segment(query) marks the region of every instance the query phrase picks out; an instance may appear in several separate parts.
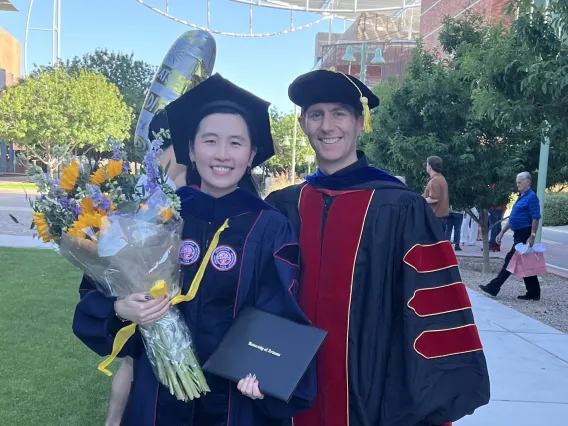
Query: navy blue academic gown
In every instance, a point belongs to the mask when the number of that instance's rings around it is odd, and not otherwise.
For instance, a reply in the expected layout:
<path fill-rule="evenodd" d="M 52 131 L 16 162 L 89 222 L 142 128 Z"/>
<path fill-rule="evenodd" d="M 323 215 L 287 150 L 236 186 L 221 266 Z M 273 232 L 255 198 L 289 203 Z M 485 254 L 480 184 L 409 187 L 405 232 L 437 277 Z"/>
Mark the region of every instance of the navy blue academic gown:
<path fill-rule="evenodd" d="M 187 293 L 190 284 L 215 233 L 228 217 L 230 225 L 222 234 L 208 264 L 197 295 L 192 301 L 177 305 L 191 330 L 198 358 L 204 363 L 216 347 L 241 309 L 251 305 L 307 325 L 308 321 L 296 302 L 299 251 L 296 234 L 286 218 L 263 201 L 240 189 L 219 199 L 215 199 L 191 187 L 183 187 L 177 191 L 182 201 L 182 215 L 184 220 L 183 239 L 179 254 L 182 267 L 183 294 Z M 205 374 L 212 392 L 192 402 L 179 402 L 157 381 L 147 357 L 138 331 L 129 341 L 120 355 L 134 357 L 134 378 L 130 398 L 123 421 L 124 426 L 282 426 L 291 424 L 291 417 L 310 407 L 315 399 L 316 389 L 315 365 L 311 365 L 288 404 L 267 396 L 262 400 L 250 400 L 238 391 L 235 383 L 207 374 Z M 110 354 L 114 335 L 123 324 L 114 314 L 113 301 L 94 289 L 89 280 L 84 278 L 80 288 L 81 299 L 76 308 L 73 326 L 74 333 L 90 348 L 102 356 Z"/>

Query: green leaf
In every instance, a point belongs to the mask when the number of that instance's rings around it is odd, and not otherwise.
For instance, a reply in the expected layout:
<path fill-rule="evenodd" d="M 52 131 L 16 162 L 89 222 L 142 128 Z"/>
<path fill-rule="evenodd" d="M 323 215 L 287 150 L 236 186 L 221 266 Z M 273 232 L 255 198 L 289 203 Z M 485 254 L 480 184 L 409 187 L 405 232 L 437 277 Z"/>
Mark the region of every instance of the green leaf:
<path fill-rule="evenodd" d="M 20 223 L 18 219 L 11 214 L 9 214 L 9 216 L 12 220 L 13 221 L 18 224 Z"/>
<path fill-rule="evenodd" d="M 167 164 L 164 171 L 164 174 L 167 176 L 169 169 L 171 165 L 171 159 Z"/>

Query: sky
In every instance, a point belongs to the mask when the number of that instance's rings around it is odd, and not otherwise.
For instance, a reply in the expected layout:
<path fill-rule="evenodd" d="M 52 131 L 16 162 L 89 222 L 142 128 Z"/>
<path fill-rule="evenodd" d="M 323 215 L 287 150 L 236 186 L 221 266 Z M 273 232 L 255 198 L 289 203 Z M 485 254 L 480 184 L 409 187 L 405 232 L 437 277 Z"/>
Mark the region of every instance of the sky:
<path fill-rule="evenodd" d="M 61 0 L 61 57 L 65 59 L 91 52 L 98 48 L 106 48 L 112 51 L 132 52 L 136 57 L 154 65 L 160 65 L 167 51 L 179 36 L 192 28 L 173 21 L 156 13 L 134 0 Z M 282 112 L 290 112 L 294 106 L 287 98 L 287 86 L 299 75 L 311 70 L 314 64 L 315 39 L 316 32 L 329 32 L 329 21 L 324 21 L 307 29 L 272 37 L 245 38 L 216 35 L 217 53 L 214 70 L 243 88 L 270 102 Z M 222 31 L 246 33 L 249 29 L 249 6 L 226 0 L 211 0 L 211 27 Z M 253 28 L 255 33 L 275 32 L 289 28 L 290 11 L 253 7 Z M 19 12 L 0 12 L 0 25 L 22 43 L 22 70 L 23 74 L 24 42 L 29 0 L 11 0 Z M 28 71 L 32 70 L 34 64 L 47 64 L 51 62 L 51 32 L 30 31 L 28 38 Z M 202 26 L 206 26 L 206 0 L 169 0 L 169 13 L 181 19 Z M 30 23 L 30 27 L 51 28 L 53 0 L 34 0 Z M 294 14 L 294 25 L 301 25 L 320 19 L 320 15 L 299 12 Z M 344 21 L 334 19 L 333 30 L 342 33 L 346 27 Z M 164 10 L 166 0 L 145 0 L 149 4 Z"/>

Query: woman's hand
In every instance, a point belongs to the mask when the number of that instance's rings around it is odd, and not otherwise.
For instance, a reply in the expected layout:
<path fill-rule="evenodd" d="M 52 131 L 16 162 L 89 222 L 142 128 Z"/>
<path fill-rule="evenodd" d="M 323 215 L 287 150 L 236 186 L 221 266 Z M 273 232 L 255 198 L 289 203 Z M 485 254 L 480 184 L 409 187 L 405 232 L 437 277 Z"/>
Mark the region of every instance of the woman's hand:
<path fill-rule="evenodd" d="M 151 324 L 163 318 L 170 308 L 170 300 L 165 296 L 155 299 L 144 293 L 135 293 L 118 300 L 115 303 L 115 312 L 119 317 L 142 326 Z"/>
<path fill-rule="evenodd" d="M 237 387 L 240 392 L 244 395 L 252 399 L 263 399 L 264 395 L 260 392 L 259 387 L 259 383 L 255 375 L 248 374 L 245 378 L 240 380 Z"/>

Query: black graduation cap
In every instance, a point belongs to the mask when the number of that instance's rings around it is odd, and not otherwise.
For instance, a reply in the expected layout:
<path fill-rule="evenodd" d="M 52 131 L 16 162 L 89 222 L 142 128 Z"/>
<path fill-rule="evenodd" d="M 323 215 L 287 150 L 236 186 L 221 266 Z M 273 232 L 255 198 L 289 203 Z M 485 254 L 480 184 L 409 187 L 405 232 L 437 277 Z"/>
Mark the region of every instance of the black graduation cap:
<path fill-rule="evenodd" d="M 370 109 L 379 106 L 379 98 L 365 85 L 361 81 L 354 77 L 343 73 L 330 70 L 316 70 L 297 77 L 289 87 L 288 93 L 291 101 L 302 108 L 305 109 L 314 104 L 319 103 L 340 103 L 354 107 L 357 110 L 362 112 L 364 119 L 364 131 L 369 133 L 372 129 L 371 124 Z"/>
<path fill-rule="evenodd" d="M 268 109 L 270 104 L 247 91 L 237 86 L 219 74 L 215 74 L 193 88 L 169 104 L 165 108 L 166 113 L 177 162 L 186 165 L 190 166 L 189 147 L 189 141 L 194 137 L 200 122 L 205 116 L 219 108 L 226 108 L 234 111 L 242 115 L 248 126 L 252 145 L 257 147 L 257 152 L 251 167 L 255 167 L 274 155 L 274 145 L 271 133 L 269 113 Z"/>

